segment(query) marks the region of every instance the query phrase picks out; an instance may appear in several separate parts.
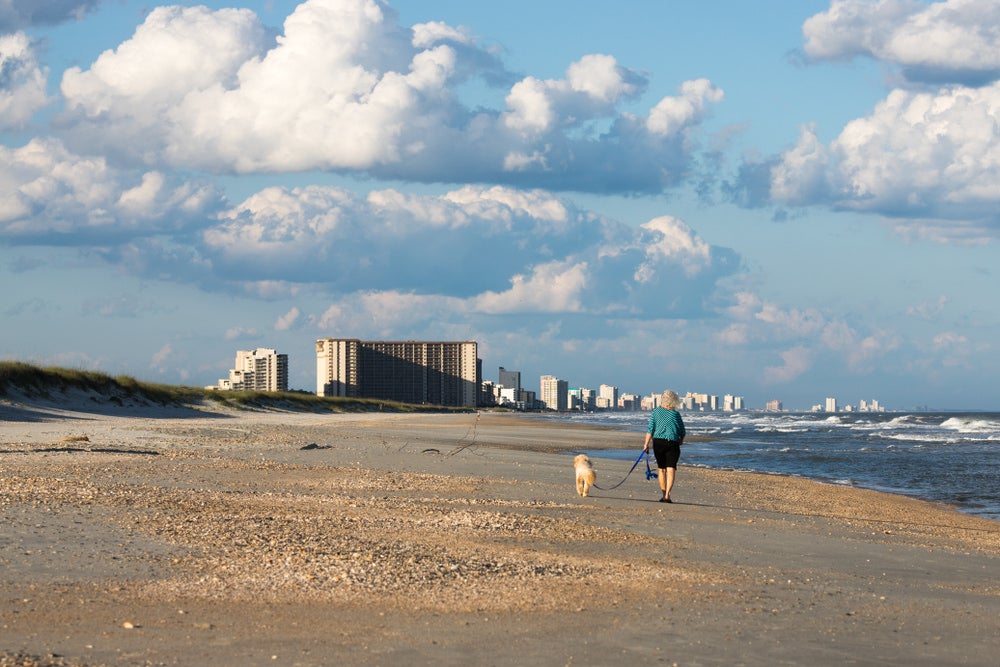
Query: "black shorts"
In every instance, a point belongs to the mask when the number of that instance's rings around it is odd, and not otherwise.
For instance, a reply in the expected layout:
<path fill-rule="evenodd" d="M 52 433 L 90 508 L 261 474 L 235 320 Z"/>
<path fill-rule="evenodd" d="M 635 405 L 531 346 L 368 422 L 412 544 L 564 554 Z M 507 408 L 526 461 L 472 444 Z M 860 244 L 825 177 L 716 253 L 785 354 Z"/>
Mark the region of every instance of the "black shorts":
<path fill-rule="evenodd" d="M 657 468 L 676 468 L 680 454 L 680 442 L 673 440 L 669 440 L 657 438 L 652 438 L 653 451 L 657 464 Z"/>

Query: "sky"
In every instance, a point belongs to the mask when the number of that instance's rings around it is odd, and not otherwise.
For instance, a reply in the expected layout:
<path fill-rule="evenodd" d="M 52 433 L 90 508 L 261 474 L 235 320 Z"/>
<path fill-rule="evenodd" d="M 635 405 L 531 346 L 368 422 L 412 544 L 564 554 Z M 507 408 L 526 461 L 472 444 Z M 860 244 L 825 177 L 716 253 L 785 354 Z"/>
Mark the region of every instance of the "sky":
<path fill-rule="evenodd" d="M 876 400 L 889 409 L 998 409 L 1000 298 L 1000 4 L 992 0 L 793 0 L 670 2 L 635 0 L 584 5 L 574 0 L 475 2 L 464 0 L 247 0 L 159 3 L 155 0 L 0 0 L 0 359 L 92 370 L 162 383 L 204 386 L 228 376 L 238 350 L 273 348 L 289 357 L 289 387 L 315 392 L 315 339 L 478 341 L 484 379 L 496 380 L 499 366 L 522 372 L 522 387 L 538 390 L 540 375 L 555 375 L 575 387 L 617 386 L 621 392 L 646 395 L 666 389 L 742 396 L 751 409 L 777 399 L 788 409 L 807 409 L 833 396 L 841 405 Z"/>

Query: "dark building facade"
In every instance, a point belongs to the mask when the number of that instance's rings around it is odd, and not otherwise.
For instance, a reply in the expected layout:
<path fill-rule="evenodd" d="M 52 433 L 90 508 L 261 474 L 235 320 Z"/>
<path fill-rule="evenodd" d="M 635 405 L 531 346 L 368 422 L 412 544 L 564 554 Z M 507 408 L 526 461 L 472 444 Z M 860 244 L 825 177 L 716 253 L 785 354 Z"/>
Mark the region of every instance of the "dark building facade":
<path fill-rule="evenodd" d="M 363 341 L 356 339 L 327 338 L 316 340 L 317 368 L 317 394 L 321 396 L 335 396 L 384 399 L 408 403 L 463 407 L 477 407 L 479 395 L 481 365 L 477 357 L 477 343 L 473 341 L 452 342 L 398 341 Z"/>

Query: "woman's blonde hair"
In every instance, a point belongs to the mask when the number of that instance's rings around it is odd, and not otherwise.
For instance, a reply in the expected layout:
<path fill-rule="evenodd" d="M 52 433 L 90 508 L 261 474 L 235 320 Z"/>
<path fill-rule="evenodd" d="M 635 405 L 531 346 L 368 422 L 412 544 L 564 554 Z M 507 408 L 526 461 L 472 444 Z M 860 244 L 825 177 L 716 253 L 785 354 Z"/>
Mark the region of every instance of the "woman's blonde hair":
<path fill-rule="evenodd" d="M 664 390 L 661 395 L 660 400 L 660 407 L 667 409 L 675 409 L 680 403 L 680 399 L 677 393 L 672 390 Z"/>

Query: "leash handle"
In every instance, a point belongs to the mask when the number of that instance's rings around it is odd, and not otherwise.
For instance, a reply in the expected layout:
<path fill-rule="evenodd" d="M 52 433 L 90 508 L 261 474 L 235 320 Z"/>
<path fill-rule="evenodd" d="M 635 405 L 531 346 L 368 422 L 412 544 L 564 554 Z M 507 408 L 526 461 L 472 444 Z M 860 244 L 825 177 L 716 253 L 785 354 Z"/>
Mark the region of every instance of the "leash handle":
<path fill-rule="evenodd" d="M 645 451 L 646 457 L 646 479 L 649 480 L 657 478 L 658 474 L 653 472 L 650 468 L 649 463 L 649 458 L 648 451 Z"/>

